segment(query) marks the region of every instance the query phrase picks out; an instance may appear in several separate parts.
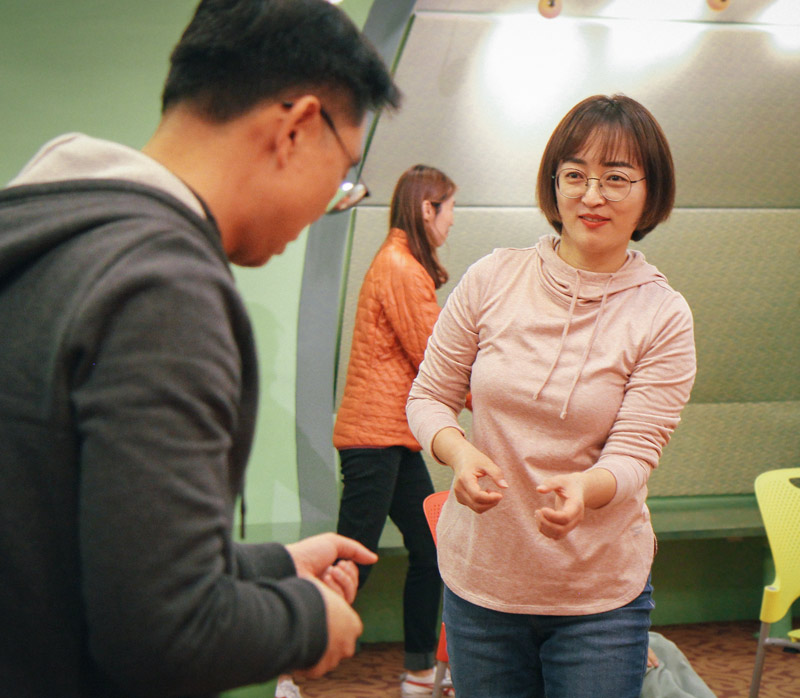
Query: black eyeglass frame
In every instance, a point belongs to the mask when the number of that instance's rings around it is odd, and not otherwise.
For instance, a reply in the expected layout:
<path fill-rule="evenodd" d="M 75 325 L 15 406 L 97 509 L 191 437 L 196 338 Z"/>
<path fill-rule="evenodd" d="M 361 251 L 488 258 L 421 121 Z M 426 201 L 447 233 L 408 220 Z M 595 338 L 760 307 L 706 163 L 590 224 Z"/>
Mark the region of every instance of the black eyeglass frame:
<path fill-rule="evenodd" d="M 340 135 L 331 116 L 324 107 L 320 106 L 320 116 L 331 130 L 339 145 L 351 164 L 351 168 L 356 168 L 357 172 L 356 181 L 352 182 L 348 179 L 342 182 L 333 200 L 334 202 L 325 213 L 329 215 L 349 210 L 357 205 L 371 194 L 358 169 L 359 161 L 352 156 Z M 295 103 L 287 101 L 282 103 L 283 108 L 291 108 Z"/>

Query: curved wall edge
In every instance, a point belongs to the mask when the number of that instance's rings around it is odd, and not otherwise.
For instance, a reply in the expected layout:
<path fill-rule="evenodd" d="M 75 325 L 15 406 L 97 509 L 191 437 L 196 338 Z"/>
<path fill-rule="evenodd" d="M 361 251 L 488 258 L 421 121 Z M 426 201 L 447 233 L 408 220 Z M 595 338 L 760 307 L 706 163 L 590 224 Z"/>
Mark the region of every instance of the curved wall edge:
<path fill-rule="evenodd" d="M 298 483 L 301 523 L 316 529 L 320 522 L 335 522 L 338 510 L 338 494 L 336 453 L 332 445 L 332 413 L 334 402 L 334 380 L 336 365 L 340 290 L 345 273 L 344 262 L 353 213 L 346 215 L 324 217 L 310 226 L 307 242 L 298 317 L 295 437 L 297 454 Z M 364 32 L 389 66 L 394 64 L 414 8 L 415 0 L 375 0 L 366 21 Z"/>

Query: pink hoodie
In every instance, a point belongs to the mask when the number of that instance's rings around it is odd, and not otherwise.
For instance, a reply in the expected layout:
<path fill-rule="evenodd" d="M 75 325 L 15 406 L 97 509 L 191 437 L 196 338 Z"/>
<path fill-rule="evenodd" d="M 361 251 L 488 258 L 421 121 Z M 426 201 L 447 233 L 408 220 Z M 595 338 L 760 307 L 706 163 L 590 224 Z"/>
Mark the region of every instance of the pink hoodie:
<path fill-rule="evenodd" d="M 501 468 L 509 485 L 500 504 L 481 515 L 449 498 L 438 525 L 440 567 L 444 581 L 454 593 L 477 605 L 506 612 L 557 615 L 582 615 L 620 608 L 640 594 L 646 584 L 654 552 L 654 537 L 646 504 L 647 483 L 689 397 L 695 374 L 695 355 L 691 311 L 683 297 L 669 286 L 665 277 L 637 251 L 629 251 L 625 264 L 614 274 L 585 272 L 567 265 L 556 253 L 559 237 L 550 234 L 531 249 L 499 249 L 471 266 L 450 296 L 437 323 L 409 397 L 407 412 L 412 432 L 428 453 L 434 435 L 444 427 L 455 426 L 467 390 L 473 392 L 473 443 Z M 552 474 L 585 470 L 599 466 L 613 473 L 618 483 L 615 497 L 605 508 L 587 511 L 584 521 L 560 542 L 538 533 L 533 512 L 554 496 L 537 494 L 535 487 Z"/>

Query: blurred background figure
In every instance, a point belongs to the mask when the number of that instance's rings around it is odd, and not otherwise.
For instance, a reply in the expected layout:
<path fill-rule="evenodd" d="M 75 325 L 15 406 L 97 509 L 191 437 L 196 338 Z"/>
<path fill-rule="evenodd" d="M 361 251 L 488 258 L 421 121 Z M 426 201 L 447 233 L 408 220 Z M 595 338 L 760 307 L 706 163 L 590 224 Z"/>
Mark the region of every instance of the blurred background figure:
<path fill-rule="evenodd" d="M 434 544 L 421 506 L 424 498 L 434 490 L 419 444 L 409 429 L 405 410 L 408 394 L 424 354 L 428 340 L 440 311 L 435 292 L 449 277 L 437 258 L 437 250 L 446 240 L 453 222 L 456 186 L 448 176 L 434 167 L 417 165 L 404 172 L 395 186 L 390 209 L 390 230 L 366 274 L 360 292 L 345 386 L 335 425 L 333 441 L 340 454 L 343 486 L 337 532 L 356 539 L 375 552 L 388 515 L 401 532 L 410 556 L 403 601 L 405 672 L 401 687 L 403 695 L 427 695 L 432 690 L 441 585 Z M 360 566 L 360 584 L 365 583 L 370 567 Z"/>

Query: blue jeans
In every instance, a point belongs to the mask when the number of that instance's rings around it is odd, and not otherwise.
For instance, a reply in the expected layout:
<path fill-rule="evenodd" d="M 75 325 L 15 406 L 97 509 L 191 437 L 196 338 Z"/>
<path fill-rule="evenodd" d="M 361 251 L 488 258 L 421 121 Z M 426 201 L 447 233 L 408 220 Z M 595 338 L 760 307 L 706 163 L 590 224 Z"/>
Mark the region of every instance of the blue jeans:
<path fill-rule="evenodd" d="M 504 613 L 480 607 L 464 600 L 445 587 L 443 613 L 447 634 L 447 644 L 456 697 L 465 698 L 639 698 L 646 669 L 652 590 L 649 581 L 642 594 L 628 605 L 608 612 L 582 616 L 550 616 Z"/>
<path fill-rule="evenodd" d="M 435 651 L 437 643 L 438 617 L 442 586 L 438 569 L 436 549 L 422 506 L 423 500 L 434 491 L 430 474 L 420 453 L 401 446 L 383 448 L 364 448 L 344 449 L 340 451 L 343 488 L 337 527 L 338 533 L 355 539 L 375 552 L 388 515 L 397 526 L 409 553 L 409 563 L 404 587 L 403 606 L 405 668 L 418 671 L 432 667 L 435 662 Z M 359 588 L 365 583 L 372 565 L 359 566 Z"/>

